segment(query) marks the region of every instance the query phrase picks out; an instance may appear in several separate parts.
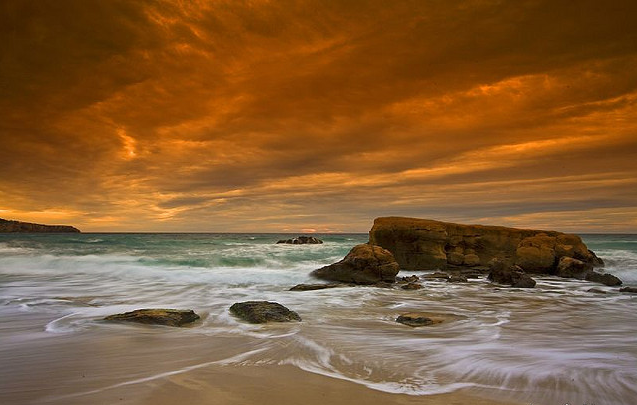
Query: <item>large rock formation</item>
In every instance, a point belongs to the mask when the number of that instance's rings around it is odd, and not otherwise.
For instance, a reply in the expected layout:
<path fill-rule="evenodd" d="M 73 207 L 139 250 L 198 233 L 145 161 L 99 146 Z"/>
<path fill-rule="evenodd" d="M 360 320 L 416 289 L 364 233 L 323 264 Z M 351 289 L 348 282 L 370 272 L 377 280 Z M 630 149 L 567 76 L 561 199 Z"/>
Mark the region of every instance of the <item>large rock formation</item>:
<path fill-rule="evenodd" d="M 602 261 L 590 251 L 578 236 L 559 232 L 476 225 L 465 225 L 422 219 L 395 217 L 376 218 L 370 233 L 370 243 L 389 250 L 403 270 L 423 270 L 465 268 L 486 268 L 496 259 L 508 265 L 517 265 L 527 273 L 541 273 L 556 274 L 559 261 L 563 257 L 574 258 L 592 267 L 602 265 Z"/>
<path fill-rule="evenodd" d="M 190 310 L 162 309 L 140 309 L 129 312 L 107 316 L 104 320 L 109 321 L 132 322 L 145 324 L 149 324 L 171 326 L 182 326 L 193 322 L 201 318 L 194 311 Z"/>
<path fill-rule="evenodd" d="M 46 225 L 31 223 L 10 220 L 0 219 L 0 233 L 78 233 L 81 231 L 74 227 L 63 225 Z"/>
<path fill-rule="evenodd" d="M 380 247 L 369 244 L 360 244 L 351 249 L 344 259 L 338 262 L 313 271 L 311 275 L 324 280 L 337 281 L 348 283 L 361 284 L 373 284 L 381 282 L 386 282 L 393 283 L 397 274 L 400 269 L 399 265 L 394 258 L 391 252 Z"/>

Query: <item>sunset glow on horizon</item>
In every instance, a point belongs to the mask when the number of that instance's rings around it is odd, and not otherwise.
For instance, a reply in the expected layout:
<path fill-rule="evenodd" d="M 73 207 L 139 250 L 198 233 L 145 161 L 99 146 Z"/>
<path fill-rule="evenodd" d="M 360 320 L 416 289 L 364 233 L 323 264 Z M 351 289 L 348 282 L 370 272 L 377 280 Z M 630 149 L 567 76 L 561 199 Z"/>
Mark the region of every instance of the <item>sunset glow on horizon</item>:
<path fill-rule="evenodd" d="M 226 232 L 367 232 L 376 216 L 409 216 L 447 221 L 577 232 L 637 232 L 637 3 L 626 1 L 370 1 L 69 1 L 8 0 L 0 3 L 0 218 L 76 226 L 83 231 Z"/>

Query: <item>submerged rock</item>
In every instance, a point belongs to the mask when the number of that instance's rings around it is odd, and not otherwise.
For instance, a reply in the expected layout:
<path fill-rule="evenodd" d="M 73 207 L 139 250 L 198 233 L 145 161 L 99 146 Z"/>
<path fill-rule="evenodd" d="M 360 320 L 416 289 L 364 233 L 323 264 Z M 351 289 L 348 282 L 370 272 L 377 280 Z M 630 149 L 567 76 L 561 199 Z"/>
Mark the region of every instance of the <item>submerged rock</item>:
<path fill-rule="evenodd" d="M 422 219 L 397 217 L 376 218 L 369 234 L 370 243 L 383 247 L 391 252 L 402 269 L 411 270 L 428 270 L 462 268 L 487 267 L 492 260 L 496 259 L 508 265 L 519 265 L 526 273 L 542 273 L 555 274 L 559 260 L 563 257 L 570 257 L 594 266 L 599 266 L 604 263 L 588 249 L 578 236 L 554 231 L 529 230 L 494 226 L 466 225 Z"/>
<path fill-rule="evenodd" d="M 230 312 L 234 315 L 248 322 L 253 323 L 282 322 L 301 321 L 301 317 L 295 312 L 276 302 L 260 301 L 247 301 L 233 304 L 230 308 Z"/>
<path fill-rule="evenodd" d="M 288 291 L 307 291 L 327 289 L 332 288 L 348 286 L 345 284 L 299 284 L 289 289 L 291 290 Z"/>
<path fill-rule="evenodd" d="M 622 281 L 614 275 L 607 273 L 600 273 L 592 271 L 586 274 L 585 280 L 600 283 L 609 286 L 618 286 L 622 284 Z"/>
<path fill-rule="evenodd" d="M 192 310 L 160 309 L 141 309 L 119 314 L 111 315 L 104 318 L 107 321 L 114 321 L 133 322 L 145 324 L 150 324 L 172 326 L 182 326 L 200 319 L 200 316 L 198 315 Z"/>
<path fill-rule="evenodd" d="M 466 276 L 458 274 L 454 274 L 456 275 L 451 275 L 447 280 L 447 282 L 453 283 L 457 283 L 468 282 L 468 278 Z"/>
<path fill-rule="evenodd" d="M 277 241 L 277 244 L 321 244 L 324 242 L 323 241 L 315 237 L 311 236 L 299 236 L 299 237 Z"/>
<path fill-rule="evenodd" d="M 406 290 L 416 290 L 421 289 L 424 287 L 419 283 L 411 282 L 400 287 L 403 289 Z"/>
<path fill-rule="evenodd" d="M 318 278 L 326 280 L 358 284 L 373 284 L 381 282 L 393 283 L 399 270 L 399 266 L 390 252 L 378 246 L 367 244 L 361 244 L 352 248 L 343 260 L 313 271 L 311 275 Z"/>
<path fill-rule="evenodd" d="M 623 293 L 637 293 L 637 287 L 623 287 L 618 290 Z"/>
<path fill-rule="evenodd" d="M 434 324 L 434 320 L 428 317 L 423 314 L 417 313 L 407 313 L 401 315 L 397 317 L 396 322 L 404 324 L 408 326 L 415 327 L 426 326 Z"/>
<path fill-rule="evenodd" d="M 379 281 L 379 282 L 372 284 L 364 284 L 362 285 L 369 286 L 379 288 L 393 288 L 393 284 L 390 282 L 383 281 Z"/>
<path fill-rule="evenodd" d="M 473 271 L 466 271 L 468 272 L 463 272 L 460 274 L 468 279 L 477 279 L 483 277 L 483 274 L 479 272 Z"/>
<path fill-rule="evenodd" d="M 398 282 L 414 283 L 419 281 L 419 277 L 416 275 L 410 275 L 412 276 L 401 277 L 397 277 L 396 280 Z"/>
<path fill-rule="evenodd" d="M 449 274 L 441 272 L 434 272 L 436 273 L 428 274 L 421 276 L 425 279 L 441 279 L 446 280 L 450 278 Z"/>
<path fill-rule="evenodd" d="M 599 294 L 607 294 L 607 292 L 603 290 L 596 288 L 591 288 L 587 290 L 587 292 Z"/>
<path fill-rule="evenodd" d="M 488 276 L 488 279 L 499 284 L 507 284 L 517 288 L 532 288 L 536 286 L 536 281 L 526 274 L 519 266 L 513 265 L 508 265 L 505 263 L 498 261 L 494 261 L 491 266 L 491 270 Z"/>

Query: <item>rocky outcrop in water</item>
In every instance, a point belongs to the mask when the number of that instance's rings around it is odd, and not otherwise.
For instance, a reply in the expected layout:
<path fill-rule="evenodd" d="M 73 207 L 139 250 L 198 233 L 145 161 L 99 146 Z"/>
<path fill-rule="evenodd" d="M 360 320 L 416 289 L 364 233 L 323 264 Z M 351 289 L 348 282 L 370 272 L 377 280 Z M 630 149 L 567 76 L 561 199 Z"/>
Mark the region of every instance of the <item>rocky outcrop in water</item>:
<path fill-rule="evenodd" d="M 585 279 L 587 281 L 599 283 L 609 286 L 617 286 L 622 285 L 622 281 L 614 275 L 607 273 L 600 273 L 593 271 L 591 271 L 586 274 Z"/>
<path fill-rule="evenodd" d="M 488 279 L 493 282 L 500 284 L 506 284 L 516 288 L 534 288 L 537 282 L 529 276 L 517 265 L 511 265 L 498 261 L 494 261 L 491 265 L 491 270 L 488 276 Z"/>
<path fill-rule="evenodd" d="M 396 217 L 383 217 L 375 220 L 369 235 L 370 243 L 383 247 L 391 252 L 403 270 L 423 270 L 473 268 L 487 268 L 494 259 L 509 265 L 517 265 L 527 273 L 556 274 L 559 261 L 563 257 L 574 258 L 592 267 L 604 264 L 594 253 L 590 251 L 578 236 L 559 232 L 510 228 L 494 226 L 466 225 L 423 219 Z"/>
<path fill-rule="evenodd" d="M 230 312 L 234 315 L 248 322 L 253 323 L 282 322 L 301 321 L 301 317 L 295 312 L 276 302 L 258 301 L 247 301 L 233 304 L 230 308 Z"/>
<path fill-rule="evenodd" d="M 0 233 L 78 233 L 81 231 L 73 226 L 59 225 L 47 225 L 32 223 L 1 219 L 0 217 Z"/>
<path fill-rule="evenodd" d="M 569 257 L 562 257 L 559 261 L 557 267 L 556 275 L 560 277 L 569 278 L 585 279 L 588 273 L 592 271 L 593 267 L 592 264 L 583 262 L 579 260 Z"/>
<path fill-rule="evenodd" d="M 623 293 L 637 293 L 637 287 L 623 287 L 625 288 L 620 288 L 619 291 Z"/>
<path fill-rule="evenodd" d="M 321 244 L 324 242 L 323 241 L 315 237 L 309 236 L 299 236 L 299 237 L 277 241 L 277 244 Z"/>
<path fill-rule="evenodd" d="M 338 262 L 313 271 L 311 275 L 318 278 L 326 280 L 358 284 L 375 284 L 380 282 L 393 283 L 400 268 L 393 256 L 391 252 L 381 247 L 368 244 L 360 244 L 351 249 L 344 259 Z"/>
<path fill-rule="evenodd" d="M 434 320 L 430 318 L 423 314 L 417 313 L 406 313 L 408 314 L 403 314 L 397 317 L 396 322 L 404 324 L 408 326 L 414 327 L 418 327 L 432 325 L 434 324 Z"/>
<path fill-rule="evenodd" d="M 182 326 L 193 322 L 201 318 L 192 310 L 160 309 L 140 309 L 134 311 L 108 316 L 103 319 L 109 321 L 134 322 L 137 323 L 158 325 L 173 326 Z"/>

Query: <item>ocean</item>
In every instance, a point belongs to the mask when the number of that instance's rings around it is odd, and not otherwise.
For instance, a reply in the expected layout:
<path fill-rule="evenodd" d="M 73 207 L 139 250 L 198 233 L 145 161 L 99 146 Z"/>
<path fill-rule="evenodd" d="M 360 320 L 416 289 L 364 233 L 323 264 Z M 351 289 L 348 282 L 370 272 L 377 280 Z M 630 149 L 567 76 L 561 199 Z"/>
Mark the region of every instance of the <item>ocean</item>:
<path fill-rule="evenodd" d="M 340 234 L 318 235 L 326 243 L 319 245 L 283 245 L 275 242 L 294 235 L 258 234 L 2 234 L 0 240 L 0 404 L 66 404 L 99 403 L 109 394 L 126 391 L 127 397 L 118 403 L 141 403 L 142 396 L 167 377 L 215 366 L 232 367 L 292 366 L 305 371 L 352 382 L 383 392 L 421 396 L 458 391 L 531 404 L 631 404 L 637 399 L 637 294 L 618 293 L 619 289 L 577 280 L 538 276 L 535 289 L 515 289 L 496 286 L 481 278 L 458 284 L 425 280 L 423 290 L 407 291 L 398 288 L 348 287 L 315 291 L 288 291 L 295 284 L 317 282 L 308 275 L 312 270 L 339 260 L 356 244 L 367 242 L 367 234 Z M 606 262 L 605 270 L 621 278 L 626 286 L 637 286 L 637 235 L 581 235 L 589 248 Z M 187 328 L 106 323 L 100 320 L 107 315 L 143 308 L 194 309 L 203 319 Z M 227 312 L 232 303 L 250 300 L 276 301 L 299 313 L 303 323 L 252 325 L 237 320 Z M 399 314 L 416 311 L 444 315 L 451 321 L 429 327 L 413 328 L 394 322 Z M 400 272 L 401 276 L 425 272 Z M 593 286 L 605 293 L 589 292 Z"/>

